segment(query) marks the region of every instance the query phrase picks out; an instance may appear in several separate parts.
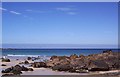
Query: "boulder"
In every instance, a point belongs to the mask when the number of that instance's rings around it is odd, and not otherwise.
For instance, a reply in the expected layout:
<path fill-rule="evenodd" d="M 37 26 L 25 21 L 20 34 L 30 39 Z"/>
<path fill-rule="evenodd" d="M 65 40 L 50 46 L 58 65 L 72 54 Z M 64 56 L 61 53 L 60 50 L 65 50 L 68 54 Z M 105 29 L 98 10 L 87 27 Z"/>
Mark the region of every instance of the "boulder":
<path fill-rule="evenodd" d="M 35 71 L 31 68 L 28 68 L 28 71 Z"/>
<path fill-rule="evenodd" d="M 2 62 L 10 62 L 10 59 L 6 58 L 2 58 Z"/>
<path fill-rule="evenodd" d="M 23 63 L 25 64 L 29 64 L 29 62 L 27 60 Z"/>
<path fill-rule="evenodd" d="M 4 64 L 3 64 L 0 66 L 8 66 Z"/>
<path fill-rule="evenodd" d="M 52 67 L 53 70 L 64 71 L 68 71 L 72 69 L 73 68 L 69 65 L 56 65 Z"/>
<path fill-rule="evenodd" d="M 15 65 L 13 68 L 13 70 L 17 70 L 22 71 L 22 67 L 19 65 Z"/>
<path fill-rule="evenodd" d="M 32 58 L 31 57 L 27 57 L 27 60 L 32 60 Z"/>
<path fill-rule="evenodd" d="M 22 67 L 22 71 L 26 71 L 30 70 L 26 67 L 22 66 L 21 69 Z"/>
<path fill-rule="evenodd" d="M 88 68 L 89 71 L 108 71 L 109 69 L 108 63 L 107 65 L 104 61 L 100 60 L 96 60 L 94 61 L 90 61 Z"/>
<path fill-rule="evenodd" d="M 31 65 L 35 68 L 46 67 L 47 67 L 46 64 L 47 63 L 41 62 L 35 62 Z"/>
<path fill-rule="evenodd" d="M 12 68 L 8 68 L 4 70 L 2 70 L 2 73 L 8 73 L 12 71 L 14 69 Z"/>

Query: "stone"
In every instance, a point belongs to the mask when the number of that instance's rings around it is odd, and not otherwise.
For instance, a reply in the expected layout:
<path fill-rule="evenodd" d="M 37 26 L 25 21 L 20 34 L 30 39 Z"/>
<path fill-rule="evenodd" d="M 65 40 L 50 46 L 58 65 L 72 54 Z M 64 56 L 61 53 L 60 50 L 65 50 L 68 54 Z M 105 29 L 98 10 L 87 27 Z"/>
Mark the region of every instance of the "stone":
<path fill-rule="evenodd" d="M 46 67 L 47 67 L 46 64 L 47 63 L 41 62 L 35 62 L 31 65 L 35 68 Z"/>
<path fill-rule="evenodd" d="M 10 59 L 6 58 L 2 58 L 2 62 L 10 62 Z"/>
<path fill-rule="evenodd" d="M 35 71 L 31 68 L 28 68 L 28 71 Z"/>
<path fill-rule="evenodd" d="M 3 64 L 0 66 L 8 66 L 4 64 Z"/>
<path fill-rule="evenodd" d="M 25 64 L 29 64 L 29 62 L 27 60 L 23 63 Z"/>
<path fill-rule="evenodd" d="M 72 69 L 73 68 L 69 65 L 56 65 L 52 67 L 53 70 L 64 71 L 68 71 Z"/>
<path fill-rule="evenodd" d="M 88 68 L 89 71 L 108 71 L 109 69 L 109 67 L 104 61 L 100 60 L 96 60 L 94 61 L 90 61 Z"/>

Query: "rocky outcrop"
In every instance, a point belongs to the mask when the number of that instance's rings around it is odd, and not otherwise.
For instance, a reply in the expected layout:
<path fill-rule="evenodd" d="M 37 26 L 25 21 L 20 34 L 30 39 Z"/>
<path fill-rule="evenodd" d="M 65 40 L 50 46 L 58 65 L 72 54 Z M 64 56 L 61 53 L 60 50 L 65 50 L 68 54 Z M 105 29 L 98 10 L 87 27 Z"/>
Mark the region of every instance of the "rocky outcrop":
<path fill-rule="evenodd" d="M 11 67 L 4 70 L 2 70 L 3 76 L 5 72 L 6 76 L 8 72 L 8 75 L 10 73 L 14 74 L 12 75 L 22 74 L 22 71 L 33 71 L 33 69 L 32 68 L 28 68 L 23 66 L 17 65 L 13 66 L 15 67 Z"/>
<path fill-rule="evenodd" d="M 53 70 L 64 71 L 75 72 L 80 73 L 91 71 L 106 71 L 114 69 L 120 69 L 120 62 L 119 64 L 120 60 L 120 53 L 116 52 L 112 52 L 111 50 L 105 50 L 107 51 L 103 51 L 103 53 L 97 54 L 93 54 L 86 56 L 82 55 L 78 56 L 76 54 L 69 56 L 71 57 L 65 56 L 52 56 L 50 59 L 50 61 L 47 61 L 46 64 L 47 67 L 51 67 Z"/>

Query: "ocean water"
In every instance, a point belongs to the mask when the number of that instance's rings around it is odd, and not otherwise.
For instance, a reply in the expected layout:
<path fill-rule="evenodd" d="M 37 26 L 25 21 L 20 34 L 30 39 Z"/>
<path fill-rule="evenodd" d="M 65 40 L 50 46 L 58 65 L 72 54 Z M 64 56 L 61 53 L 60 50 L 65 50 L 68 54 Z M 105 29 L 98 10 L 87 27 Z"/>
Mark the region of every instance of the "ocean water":
<path fill-rule="evenodd" d="M 2 56 L 21 56 L 19 57 L 24 56 L 51 56 L 55 55 L 60 56 L 69 56 L 73 54 L 77 54 L 78 55 L 82 54 L 85 55 L 94 54 L 101 53 L 105 50 L 109 50 L 107 49 L 14 49 L 12 50 L 8 49 L 6 50 L 2 50 Z M 112 49 L 112 51 L 116 52 L 119 50 L 115 49 Z"/>

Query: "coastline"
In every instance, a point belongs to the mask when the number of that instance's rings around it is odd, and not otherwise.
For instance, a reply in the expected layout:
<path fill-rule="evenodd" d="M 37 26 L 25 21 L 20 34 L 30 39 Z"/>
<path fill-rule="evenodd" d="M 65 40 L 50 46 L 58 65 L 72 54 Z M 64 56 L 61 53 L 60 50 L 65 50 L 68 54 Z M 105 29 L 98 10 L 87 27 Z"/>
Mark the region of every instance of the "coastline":
<path fill-rule="evenodd" d="M 73 75 L 77 76 L 90 77 L 88 76 L 94 77 L 99 76 L 97 77 L 101 76 L 100 77 L 108 76 L 110 73 L 110 76 L 115 77 L 119 77 L 120 75 L 120 74 L 115 76 L 114 73 L 120 73 L 120 70 L 115 69 L 117 70 L 100 71 L 96 71 L 92 72 L 93 71 L 86 73 L 81 73 L 71 72 L 73 73 L 66 71 L 61 71 L 53 70 L 50 68 L 43 67 L 35 68 L 34 66 L 30 66 L 28 65 L 30 62 L 30 64 L 34 64 L 36 62 L 34 61 L 33 61 L 31 57 L 30 58 L 29 56 L 30 60 L 26 59 L 29 57 L 27 55 L 26 58 L 21 59 L 19 58 L 13 58 L 15 59 L 10 58 L 10 62 L 3 62 L 0 64 L 4 64 L 7 66 L 1 66 L 2 68 L 2 70 L 4 70 L 11 67 L 11 66 L 15 67 L 13 66 L 18 65 L 24 66 L 28 68 L 31 68 L 35 71 L 22 71 L 22 72 L 21 76 L 25 77 L 23 76 L 29 76 L 42 75 L 40 76 L 45 75 L 64 75 L 69 76 L 70 75 L 75 76 Z M 56 56 L 53 56 L 49 59 L 53 59 L 53 60 L 56 59 L 56 63 L 55 61 L 56 64 L 57 60 L 58 59 L 61 57 L 64 61 L 67 57 L 66 55 L 66 57 L 64 56 L 57 56 L 57 59 L 56 58 Z M 105 51 L 105 53 L 97 54 L 90 54 L 95 56 L 98 55 L 98 56 L 103 54 L 103 59 L 104 57 L 104 55 L 109 54 L 110 55 L 113 53 L 110 51 Z M 71 55 L 70 57 L 74 59 L 77 59 L 76 55 Z M 26 61 L 28 61 L 28 63 L 28 64 L 26 64 L 23 63 Z M 80 56 L 84 58 L 86 56 L 82 56 L 82 55 Z M 35 59 L 39 58 L 40 59 L 39 57 L 35 58 Z M 20 64 L 21 62 L 22 64 Z M 111 75 L 112 74 L 114 75 Z"/>

